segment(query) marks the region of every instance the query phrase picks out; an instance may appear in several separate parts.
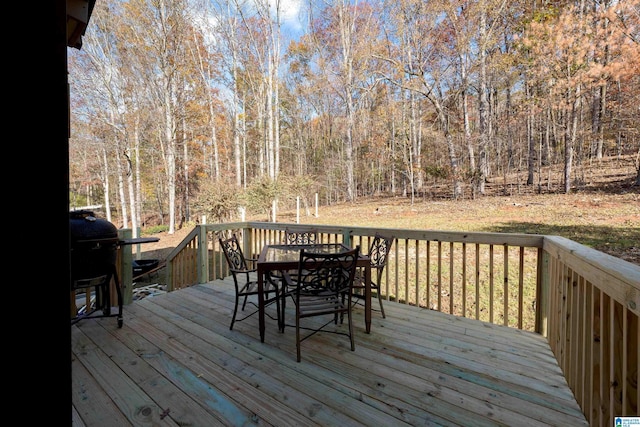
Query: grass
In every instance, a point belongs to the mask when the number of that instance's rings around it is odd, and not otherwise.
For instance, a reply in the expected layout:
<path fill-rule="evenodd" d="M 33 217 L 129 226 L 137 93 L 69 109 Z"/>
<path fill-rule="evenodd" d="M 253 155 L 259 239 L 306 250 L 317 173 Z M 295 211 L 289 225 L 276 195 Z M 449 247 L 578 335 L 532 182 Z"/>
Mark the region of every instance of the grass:
<path fill-rule="evenodd" d="M 498 324 L 503 324 L 528 330 L 533 330 L 535 317 L 536 280 L 535 269 L 537 255 L 535 250 L 525 249 L 522 254 L 524 270 L 522 278 L 519 277 L 520 251 L 511 247 L 506 255 L 501 245 L 463 245 L 459 243 L 449 243 L 431 242 L 426 246 L 423 241 L 419 247 L 413 242 L 398 240 L 396 248 L 392 248 L 387 269 L 388 276 L 383 275 L 382 296 L 391 300 L 419 306 L 442 312 Z M 522 318 L 517 314 L 523 312 Z"/>
<path fill-rule="evenodd" d="M 346 225 L 391 228 L 522 233 L 556 235 L 565 237 L 590 247 L 640 265 L 640 188 L 636 187 L 621 193 L 593 193 L 524 195 L 507 197 L 490 196 L 475 200 L 421 200 L 412 204 L 405 198 L 375 198 L 361 199 L 356 202 L 320 207 L 318 216 L 302 216 L 299 222 L 314 224 L 341 224 Z M 280 215 L 279 222 L 295 222 L 295 214 Z"/>

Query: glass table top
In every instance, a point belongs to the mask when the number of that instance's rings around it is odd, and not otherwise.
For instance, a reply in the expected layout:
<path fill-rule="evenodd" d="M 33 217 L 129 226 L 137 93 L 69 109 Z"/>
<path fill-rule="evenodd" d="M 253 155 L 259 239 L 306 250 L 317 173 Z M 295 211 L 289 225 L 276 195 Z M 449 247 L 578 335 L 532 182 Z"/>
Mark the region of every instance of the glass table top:
<path fill-rule="evenodd" d="M 265 262 L 276 262 L 299 261 L 300 255 L 300 251 L 303 249 L 310 252 L 321 254 L 330 254 L 341 253 L 350 250 L 350 249 L 338 243 L 331 243 L 329 244 L 297 245 L 270 245 L 265 248 L 264 259 L 259 260 Z"/>

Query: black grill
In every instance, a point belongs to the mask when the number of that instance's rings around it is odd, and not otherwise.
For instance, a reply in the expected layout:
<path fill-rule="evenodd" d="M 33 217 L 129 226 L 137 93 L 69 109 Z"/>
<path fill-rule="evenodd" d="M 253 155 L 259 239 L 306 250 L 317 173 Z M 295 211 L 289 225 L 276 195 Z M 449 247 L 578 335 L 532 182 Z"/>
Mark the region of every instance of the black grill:
<path fill-rule="evenodd" d="M 83 318 L 92 317 L 103 317 L 118 316 L 118 327 L 122 327 L 122 312 L 123 300 L 115 264 L 119 242 L 117 229 L 112 223 L 104 219 L 97 218 L 91 211 L 82 210 L 70 212 L 70 257 L 71 279 L 71 291 L 82 289 L 93 288 L 95 301 L 91 306 L 86 308 L 83 313 L 72 318 L 72 325 Z M 110 285 L 113 278 L 115 282 L 115 288 L 117 293 L 118 313 L 113 315 L 111 313 Z M 100 310 L 102 315 L 96 315 Z"/>
<path fill-rule="evenodd" d="M 96 218 L 90 211 L 77 211 L 70 213 L 71 258 L 72 283 L 82 279 L 91 278 L 109 273 L 116 260 L 118 241 L 117 229 L 112 223 L 106 220 Z"/>

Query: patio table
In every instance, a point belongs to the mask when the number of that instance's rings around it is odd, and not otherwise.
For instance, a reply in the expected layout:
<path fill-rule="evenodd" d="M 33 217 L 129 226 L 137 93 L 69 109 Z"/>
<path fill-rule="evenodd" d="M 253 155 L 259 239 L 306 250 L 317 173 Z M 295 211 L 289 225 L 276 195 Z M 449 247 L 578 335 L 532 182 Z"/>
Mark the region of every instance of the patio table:
<path fill-rule="evenodd" d="M 340 243 L 330 243 L 326 244 L 296 245 L 285 245 L 281 244 L 265 245 L 262 250 L 256 263 L 258 280 L 258 286 L 259 326 L 261 342 L 264 342 L 265 326 L 265 301 L 263 292 L 264 286 L 264 277 L 271 271 L 280 271 L 297 270 L 300 259 L 300 253 L 302 249 L 309 251 L 317 251 L 317 253 L 334 253 L 347 251 L 351 249 Z M 360 254 L 356 266 L 364 268 L 365 274 L 365 320 L 366 332 L 370 334 L 371 324 L 371 266 L 369 256 L 365 254 Z"/>

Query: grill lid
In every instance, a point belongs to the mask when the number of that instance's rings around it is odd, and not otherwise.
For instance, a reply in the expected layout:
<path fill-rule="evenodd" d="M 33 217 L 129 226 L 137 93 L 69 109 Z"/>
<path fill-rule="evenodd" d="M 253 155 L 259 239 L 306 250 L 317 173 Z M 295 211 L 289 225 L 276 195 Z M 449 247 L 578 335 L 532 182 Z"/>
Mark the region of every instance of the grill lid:
<path fill-rule="evenodd" d="M 114 224 L 104 219 L 95 218 L 93 211 L 83 210 L 70 212 L 70 228 L 71 244 L 97 242 L 114 243 L 118 243 L 118 231 Z"/>
<path fill-rule="evenodd" d="M 71 211 L 70 216 L 70 262 L 72 281 L 72 289 L 83 284 L 86 280 L 101 277 L 109 277 L 114 270 L 118 243 L 118 230 L 112 223 L 104 219 L 96 218 L 91 211 Z"/>

